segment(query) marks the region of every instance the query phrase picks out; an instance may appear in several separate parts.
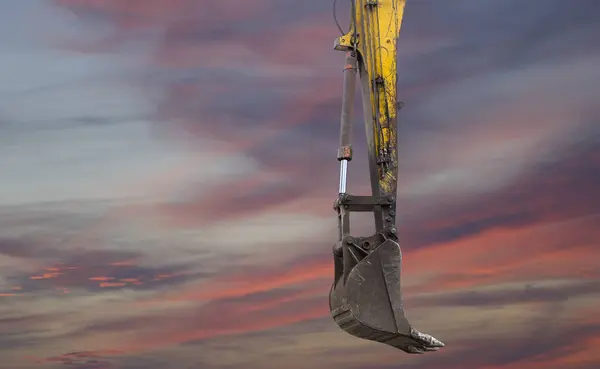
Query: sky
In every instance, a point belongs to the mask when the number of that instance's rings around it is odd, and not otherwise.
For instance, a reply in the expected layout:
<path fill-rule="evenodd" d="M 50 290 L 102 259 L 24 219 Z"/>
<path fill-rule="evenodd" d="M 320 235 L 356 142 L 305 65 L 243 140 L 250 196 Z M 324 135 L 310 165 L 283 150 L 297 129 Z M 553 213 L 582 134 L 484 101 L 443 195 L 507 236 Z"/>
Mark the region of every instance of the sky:
<path fill-rule="evenodd" d="M 0 0 L 0 351 L 0 369 L 234 369 L 309 368 L 380 369 L 591 369 L 600 367 L 600 264 L 600 125 L 600 42 L 600 3 L 596 0 L 408 0 L 398 46 L 399 96 L 405 104 L 399 116 L 400 162 L 397 223 L 403 252 L 403 290 L 407 315 L 414 327 L 447 343 L 440 352 L 409 356 L 388 346 L 358 339 L 341 331 L 329 316 L 327 296 L 333 277 L 331 250 L 337 236 L 333 205 L 338 183 L 337 145 L 341 101 L 343 54 L 333 50 L 333 41 L 339 34 L 331 15 L 331 0 Z M 349 190 L 357 195 L 368 193 L 366 151 L 359 107 L 355 121 L 355 158 L 349 167 Z M 356 217 L 354 233 L 368 236 L 373 227 L 368 217 Z M 338 18 L 346 29 L 349 3 L 338 0 Z"/>

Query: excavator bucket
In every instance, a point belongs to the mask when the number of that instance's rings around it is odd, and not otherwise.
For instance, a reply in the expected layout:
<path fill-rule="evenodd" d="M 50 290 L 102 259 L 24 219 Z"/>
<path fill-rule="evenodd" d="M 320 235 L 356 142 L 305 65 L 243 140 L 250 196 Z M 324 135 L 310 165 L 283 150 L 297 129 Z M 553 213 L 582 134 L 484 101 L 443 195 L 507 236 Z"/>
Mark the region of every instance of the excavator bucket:
<path fill-rule="evenodd" d="M 401 291 L 401 263 L 402 255 L 399 243 L 380 234 L 375 236 L 381 240 L 371 248 L 372 242 L 363 239 L 361 244 L 351 237 L 347 238 L 343 245 L 338 244 L 334 249 L 335 273 L 336 278 L 330 293 L 330 308 L 332 316 L 339 327 L 348 333 L 357 337 L 387 344 L 409 353 L 423 353 L 429 351 L 435 351 L 444 346 L 442 342 L 411 327 L 404 313 Z M 347 272 L 343 267 L 350 267 Z M 361 256 L 365 256 L 358 261 Z"/>

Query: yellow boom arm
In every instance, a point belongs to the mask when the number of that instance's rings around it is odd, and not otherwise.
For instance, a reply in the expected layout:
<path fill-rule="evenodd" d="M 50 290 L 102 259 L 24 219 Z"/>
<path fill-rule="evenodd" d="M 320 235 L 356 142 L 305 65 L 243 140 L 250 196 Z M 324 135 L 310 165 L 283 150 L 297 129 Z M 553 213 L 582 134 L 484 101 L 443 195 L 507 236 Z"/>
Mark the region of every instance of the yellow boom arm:
<path fill-rule="evenodd" d="M 353 2 L 353 19 L 348 33 L 335 39 L 335 49 L 340 51 L 357 52 L 359 73 L 363 89 L 363 101 L 370 157 L 381 162 L 377 169 L 377 182 L 373 182 L 373 187 L 380 187 L 381 191 L 391 193 L 396 190 L 397 170 L 397 156 L 396 147 L 397 143 L 396 126 L 398 106 L 397 95 L 397 41 L 399 36 L 405 4 L 405 0 L 358 0 Z"/>

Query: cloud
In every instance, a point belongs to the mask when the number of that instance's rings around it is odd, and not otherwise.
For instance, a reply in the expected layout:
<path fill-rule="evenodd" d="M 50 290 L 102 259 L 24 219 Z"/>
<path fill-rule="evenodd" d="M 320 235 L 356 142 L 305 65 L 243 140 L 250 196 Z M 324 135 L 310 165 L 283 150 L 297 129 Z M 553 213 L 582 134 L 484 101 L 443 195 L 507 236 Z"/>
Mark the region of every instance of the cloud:
<path fill-rule="evenodd" d="M 399 226 L 403 233 L 406 247 L 418 247 L 438 242 L 448 241 L 472 234 L 476 234 L 490 228 L 509 228 L 527 225 L 545 221 L 559 221 L 596 214 L 599 205 L 597 197 L 590 195 L 599 184 L 593 169 L 597 164 L 597 151 L 594 141 L 573 143 L 561 158 L 548 158 L 504 188 L 488 195 L 483 199 L 479 196 L 437 198 L 435 202 L 424 207 L 420 201 L 416 201 L 407 196 L 403 198 L 406 204 L 403 221 Z"/>
<path fill-rule="evenodd" d="M 595 282 L 586 282 L 559 284 L 557 287 L 538 287 L 534 285 L 528 284 L 522 289 L 509 288 L 505 289 L 480 292 L 476 291 L 461 292 L 447 295 L 441 294 L 437 296 L 428 296 L 418 297 L 411 303 L 417 306 L 474 306 L 482 308 L 489 306 L 499 306 L 520 303 L 539 303 L 567 301 L 569 298 L 600 294 L 600 283 Z"/>
<path fill-rule="evenodd" d="M 117 351 L 106 350 L 108 351 L 88 351 L 70 352 L 59 356 L 43 358 L 43 362 L 55 362 L 73 368 L 101 369 L 114 368 L 113 364 L 109 361 L 102 359 L 103 357 L 122 353 Z"/>
<path fill-rule="evenodd" d="M 190 3 L 182 3 L 159 16 L 147 9 L 134 14 L 144 20 L 141 27 L 156 27 L 166 32 L 166 37 L 156 40 L 156 52 L 147 57 L 152 63 L 164 55 L 167 60 L 193 64 L 171 65 L 176 71 L 185 71 L 185 80 L 173 83 L 156 80 L 151 89 L 158 89 L 163 97 L 158 104 L 159 115 L 183 132 L 220 142 L 223 150 L 213 155 L 224 155 L 231 149 L 258 160 L 259 168 L 253 177 L 232 179 L 200 194 L 191 193 L 179 201 L 160 205 L 157 209 L 176 224 L 195 225 L 224 217 L 239 216 L 320 193 L 335 182 L 335 161 L 320 160 L 335 141 L 337 124 L 323 124 L 338 120 L 339 74 L 333 74 L 337 53 L 309 53 L 302 50 L 316 50 L 330 32 L 321 17 L 311 17 L 279 27 L 277 32 L 260 28 L 255 32 L 243 32 L 236 29 L 235 16 L 229 9 L 216 12 L 215 17 L 231 21 L 218 39 L 203 36 L 205 31 L 211 35 L 213 25 L 194 18 L 182 20 L 181 14 L 188 14 Z M 593 58 L 580 61 L 579 75 L 567 74 L 572 69 L 571 60 L 563 60 L 561 64 L 538 65 L 537 58 L 510 72 L 495 69 L 496 64 L 481 64 L 478 75 L 445 74 L 451 83 L 444 87 L 436 85 L 419 92 L 406 85 L 401 86 L 417 104 L 403 115 L 402 122 L 427 122 L 427 131 L 421 132 L 418 124 L 406 124 L 403 146 L 403 184 L 401 191 L 405 198 L 467 196 L 477 192 L 490 193 L 516 181 L 527 172 L 536 168 L 540 157 L 560 154 L 570 142 L 556 142 L 558 137 L 568 138 L 589 122 L 571 118 L 580 105 L 590 106 L 586 99 L 595 100 L 594 90 L 580 90 L 596 62 Z M 473 33 L 454 39 L 455 48 L 434 48 L 447 56 L 423 55 L 435 65 L 428 65 L 428 74 L 453 63 L 441 60 L 473 60 L 472 53 L 482 56 L 499 49 L 485 46 L 480 35 Z M 292 74 L 280 76 L 275 85 L 272 78 L 242 76 L 240 71 L 264 67 L 266 60 L 283 67 L 310 66 L 314 72 L 300 83 Z M 516 20 L 518 28 L 482 28 L 492 40 L 512 40 L 515 33 L 527 31 L 534 20 L 552 16 L 552 10 L 542 14 L 529 9 Z M 478 16 L 497 19 L 490 14 L 507 14 L 506 5 L 496 2 L 483 8 L 464 1 L 457 9 L 469 9 Z M 109 21 L 132 14 L 132 8 L 108 4 L 90 6 Z M 547 102 L 564 99 L 564 94 L 552 92 L 556 85 L 577 90 L 579 97 L 568 104 L 552 104 L 548 109 Z M 413 17 L 437 16 L 439 10 L 414 4 Z M 564 31 L 577 30 L 571 20 L 588 14 L 582 10 L 569 10 Z M 117 22 L 115 26 L 122 40 L 135 39 L 137 33 Z M 234 57 L 230 51 L 252 49 L 264 59 Z M 530 45 L 542 44 L 548 39 L 542 32 L 528 33 Z M 248 60 L 246 66 L 228 70 L 226 65 L 241 59 Z M 427 76 L 415 80 L 415 85 L 427 87 Z M 232 202 L 238 206 L 236 211 L 229 211 L 223 204 Z M 481 28 L 485 22 L 475 21 L 464 26 Z M 213 65 L 206 65 L 208 58 L 224 57 Z M 313 55 L 329 55 L 319 59 L 301 60 Z M 67 2 L 61 4 L 79 9 L 81 4 Z M 461 68 L 472 71 L 477 68 L 460 63 Z M 506 42 L 503 50 L 519 47 Z M 244 22 L 261 14 L 252 12 Z M 406 42 L 410 45 L 414 33 L 409 33 Z M 453 111 L 453 121 L 448 121 L 448 111 Z M 407 76 L 420 75 L 412 72 L 409 64 Z M 413 27 L 407 16 L 407 28 Z M 440 150 L 428 150 L 432 144 Z M 447 134 L 450 129 L 461 134 Z M 365 171 L 362 164 L 355 171 Z M 436 37 L 443 37 L 437 29 Z"/>
<path fill-rule="evenodd" d="M 340 331 L 328 316 L 327 295 L 332 277 L 331 247 L 336 238 L 335 217 L 331 207 L 337 184 L 336 146 L 340 104 L 342 55 L 330 49 L 336 31 L 322 2 L 266 1 L 104 1 L 56 0 L 54 4 L 71 12 L 75 33 L 58 44 L 90 59 L 127 56 L 135 68 L 122 70 L 130 92 L 147 101 L 153 147 L 164 144 L 178 155 L 161 167 L 151 158 L 151 176 L 128 173 L 127 189 L 144 191 L 145 198 L 101 205 L 88 201 L 12 207 L 0 215 L 1 321 L 9 330 L 0 332 L 0 358 L 15 363 L 27 357 L 70 367 L 127 367 L 162 368 L 174 366 L 276 368 L 283 362 L 292 368 L 321 365 L 329 367 L 388 368 L 402 360 L 405 367 L 542 368 L 592 368 L 600 360 L 592 353 L 598 338 L 598 322 L 588 310 L 597 297 L 598 202 L 596 197 L 598 154 L 595 67 L 597 63 L 595 2 L 583 0 L 576 8 L 554 0 L 543 0 L 545 6 L 497 1 L 414 2 L 408 4 L 400 51 L 400 94 L 407 104 L 401 113 L 399 224 L 404 255 L 403 280 L 407 312 L 414 325 L 449 342 L 442 352 L 419 358 L 401 356 L 387 347 L 356 339 Z M 364 129 L 356 126 L 356 157 L 350 169 L 352 191 L 367 192 Z M 96 168 L 80 147 L 69 146 L 64 137 L 59 141 L 74 149 L 79 167 Z M 83 110 L 75 119 L 94 127 L 105 116 Z M 133 134 L 104 124 L 106 137 L 121 137 L 129 146 Z M 369 233 L 370 222 L 359 218 L 354 231 Z M 123 160 L 124 168 L 139 167 Z M 63 161 L 63 173 L 73 173 Z"/>
<path fill-rule="evenodd" d="M 416 323 L 429 318 L 434 330 L 453 332 L 455 346 L 473 345 L 468 328 L 463 332 L 456 331 L 458 323 L 466 319 L 470 325 L 484 324 L 485 320 L 504 313 L 512 325 L 514 319 L 527 319 L 529 313 L 520 318 L 514 317 L 510 311 L 530 310 L 532 305 L 551 307 L 566 303 L 560 310 L 575 311 L 577 302 L 600 293 L 596 282 L 577 282 L 578 278 L 593 278 L 588 272 L 594 272 L 593 261 L 587 265 L 584 260 L 591 250 L 567 249 L 565 242 L 577 242 L 568 235 L 579 231 L 582 239 L 588 238 L 591 233 L 580 233 L 582 229 L 595 223 L 595 219 L 583 219 L 561 225 L 544 224 L 523 229 L 502 232 L 494 231 L 452 243 L 410 252 L 406 262 L 408 279 L 404 289 L 409 316 L 417 315 Z M 322 268 L 318 268 L 321 258 L 297 260 L 297 266 L 287 265 L 272 269 L 244 270 L 238 275 L 223 275 L 195 286 L 161 296 L 157 295 L 152 304 L 136 304 L 137 316 L 95 323 L 72 333 L 74 337 L 92 337 L 96 334 L 114 334 L 114 346 L 101 345 L 107 348 L 118 348 L 131 355 L 180 344 L 214 339 L 224 335 L 242 337 L 246 334 L 281 328 L 290 325 L 327 317 L 326 296 L 331 279 L 331 269 L 322 258 Z M 530 244 L 529 255 L 526 259 L 513 251 L 532 239 L 543 240 L 554 239 L 553 243 Z M 455 321 L 448 321 L 440 312 L 446 310 L 455 315 Z M 460 248 L 464 251 L 463 255 L 452 256 L 446 252 L 455 254 Z M 470 271 L 469 275 L 456 275 L 457 271 Z M 496 344 L 506 347 L 508 343 L 502 340 Z M 566 254 L 574 260 L 573 265 L 567 261 Z M 502 309 L 486 312 L 486 308 Z M 567 277 L 573 281 L 559 282 Z M 135 339 L 128 338 L 134 331 Z M 505 330 L 513 326 L 507 323 Z M 569 268 L 576 264 L 579 269 Z M 427 318 L 423 314 L 433 314 Z"/>
<path fill-rule="evenodd" d="M 29 244 L 9 239 L 0 241 L 0 253 L 20 258 L 33 259 L 32 264 L 38 265 L 38 269 L 18 272 L 11 274 L 5 273 L 7 283 L 12 286 L 12 294 L 26 295 L 41 291 L 53 290 L 59 293 L 68 293 L 77 290 L 98 291 L 102 288 L 115 287 L 123 287 L 137 290 L 158 289 L 184 282 L 191 279 L 202 278 L 211 274 L 189 269 L 193 265 L 149 266 L 137 265 L 131 262 L 123 262 L 128 260 L 141 259 L 144 254 L 129 251 L 71 250 L 70 251 L 45 249 L 46 255 L 50 254 L 53 258 L 45 262 L 37 258 L 37 250 L 44 249 L 44 244 Z"/>

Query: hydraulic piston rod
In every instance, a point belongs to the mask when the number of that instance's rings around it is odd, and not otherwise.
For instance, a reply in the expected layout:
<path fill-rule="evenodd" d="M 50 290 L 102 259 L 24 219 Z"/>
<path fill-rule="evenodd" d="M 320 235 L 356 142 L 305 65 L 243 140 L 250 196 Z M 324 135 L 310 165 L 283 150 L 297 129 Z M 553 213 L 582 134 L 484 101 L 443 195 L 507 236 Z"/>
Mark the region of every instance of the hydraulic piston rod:
<path fill-rule="evenodd" d="M 340 145 L 337 158 L 340 163 L 340 171 L 339 194 L 346 194 L 348 162 L 352 160 L 352 148 L 351 144 L 352 134 L 352 121 L 354 106 L 354 99 L 356 87 L 357 61 L 355 52 L 349 50 L 346 54 L 344 73 L 342 105 L 340 136 Z"/>

